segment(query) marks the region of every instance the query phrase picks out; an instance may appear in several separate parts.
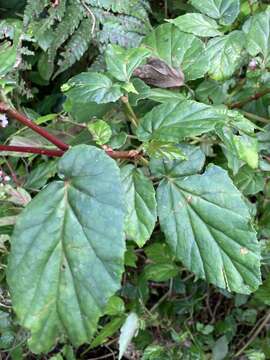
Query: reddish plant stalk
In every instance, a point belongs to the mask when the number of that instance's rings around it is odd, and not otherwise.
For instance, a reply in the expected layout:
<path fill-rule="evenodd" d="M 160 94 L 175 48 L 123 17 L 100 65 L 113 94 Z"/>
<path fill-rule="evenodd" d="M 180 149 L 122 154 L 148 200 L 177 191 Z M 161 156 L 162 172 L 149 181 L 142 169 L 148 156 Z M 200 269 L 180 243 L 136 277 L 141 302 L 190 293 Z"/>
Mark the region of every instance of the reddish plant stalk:
<path fill-rule="evenodd" d="M 55 145 L 60 149 L 66 151 L 69 147 L 69 145 L 68 145 L 44 129 L 33 122 L 24 115 L 11 108 L 6 104 L 1 102 L 0 105 L 0 112 L 2 113 L 6 113 L 8 116 L 17 120 L 40 135 L 45 138 L 50 142 Z"/>
<path fill-rule="evenodd" d="M 265 89 L 260 92 L 256 93 L 255 94 L 248 97 L 242 101 L 237 102 L 230 104 L 228 104 L 228 107 L 231 109 L 237 108 L 241 108 L 245 105 L 250 102 L 258 99 L 264 96 L 269 93 L 270 93 L 270 89 Z"/>
<path fill-rule="evenodd" d="M 0 105 L 0 112 L 5 113 L 9 116 L 17 120 L 40 135 L 45 138 L 53 144 L 57 146 L 60 150 L 56 149 L 54 150 L 35 147 L 22 146 L 0 145 L 0 151 L 39 154 L 55 157 L 60 157 L 69 149 L 69 145 L 63 142 L 53 135 L 48 132 L 43 128 L 33 122 L 24 115 L 15 110 L 11 108 L 5 103 L 1 102 Z M 124 151 L 115 151 L 104 144 L 103 148 L 106 153 L 111 157 L 115 159 L 136 159 L 142 156 L 141 152 L 136 150 Z"/>
<path fill-rule="evenodd" d="M 59 149 L 54 150 L 39 148 L 35 147 L 19 146 L 4 145 L 0 145 L 0 151 L 11 152 L 29 153 L 36 154 L 46 155 L 52 157 L 61 157 L 64 153 L 64 151 L 62 150 L 57 150 Z"/>

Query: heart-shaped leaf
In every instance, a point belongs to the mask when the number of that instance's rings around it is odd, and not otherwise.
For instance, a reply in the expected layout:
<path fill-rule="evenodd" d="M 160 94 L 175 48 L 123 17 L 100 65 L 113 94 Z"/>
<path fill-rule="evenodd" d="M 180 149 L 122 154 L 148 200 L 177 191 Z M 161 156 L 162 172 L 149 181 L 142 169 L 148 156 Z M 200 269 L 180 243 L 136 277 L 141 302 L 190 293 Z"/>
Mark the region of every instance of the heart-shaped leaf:
<path fill-rule="evenodd" d="M 58 169 L 63 180 L 52 182 L 34 198 L 19 217 L 14 230 L 8 268 L 8 280 L 14 308 L 21 324 L 31 330 L 30 348 L 34 352 L 45 352 L 51 349 L 61 334 L 67 336 L 73 344 L 77 346 L 90 340 L 96 329 L 98 319 L 102 315 L 108 300 L 119 287 L 123 268 L 123 260 L 125 248 L 123 236 L 124 220 L 123 204 L 121 190 L 120 172 L 114 161 L 101 150 L 91 146 L 81 145 L 68 151 L 59 162 Z"/>

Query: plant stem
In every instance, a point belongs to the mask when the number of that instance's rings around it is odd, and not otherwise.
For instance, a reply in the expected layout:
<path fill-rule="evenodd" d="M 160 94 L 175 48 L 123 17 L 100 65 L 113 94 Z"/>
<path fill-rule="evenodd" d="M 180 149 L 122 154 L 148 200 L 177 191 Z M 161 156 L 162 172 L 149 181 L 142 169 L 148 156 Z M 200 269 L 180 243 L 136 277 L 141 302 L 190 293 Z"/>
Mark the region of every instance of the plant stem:
<path fill-rule="evenodd" d="M 241 113 L 246 117 L 252 120 L 258 121 L 262 123 L 270 124 L 270 119 L 268 119 L 264 117 L 259 116 L 255 114 L 241 110 Z"/>
<path fill-rule="evenodd" d="M 265 316 L 261 323 L 254 332 L 250 338 L 242 348 L 236 353 L 234 357 L 237 358 L 241 355 L 244 351 L 257 337 L 263 328 L 267 325 L 268 321 L 270 321 L 270 311 L 268 311 Z"/>
<path fill-rule="evenodd" d="M 69 147 L 69 145 L 68 145 L 53 135 L 48 132 L 43 128 L 33 122 L 24 115 L 15 110 L 11 108 L 6 104 L 4 103 L 0 103 L 0 112 L 2 113 L 6 113 L 8 116 L 17 120 L 40 135 L 45 138 L 50 142 L 55 145 L 60 149 L 66 151 Z"/>
<path fill-rule="evenodd" d="M 61 157 L 64 153 L 64 151 L 62 150 L 57 150 L 59 149 L 53 150 L 40 148 L 34 147 L 18 146 L 4 145 L 0 145 L 0 151 L 11 152 L 29 153 L 34 154 L 38 154 L 45 155 L 53 157 Z"/>
<path fill-rule="evenodd" d="M 27 153 L 40 154 L 55 157 L 61 157 L 65 151 L 69 149 L 69 145 L 63 142 L 53 135 L 47 132 L 45 129 L 34 123 L 24 115 L 13 109 L 6 104 L 0 101 L 0 112 L 5 113 L 9 116 L 17 120 L 40 135 L 45 138 L 53 144 L 57 146 L 60 150 L 56 149 L 54 150 L 35 147 L 21 146 L 0 145 L 0 151 L 15 152 Z M 139 159 L 143 156 L 140 150 L 116 151 L 103 145 L 103 148 L 107 154 L 111 157 L 115 159 Z M 123 97 L 126 100 L 122 100 L 131 115 L 134 122 L 134 126 L 137 125 L 137 118 L 130 105 L 127 98 Z"/>
<path fill-rule="evenodd" d="M 264 96 L 269 93 L 270 93 L 270 89 L 269 88 L 254 94 L 241 101 L 229 104 L 227 106 L 231 109 L 237 108 L 241 108 L 246 104 L 250 102 L 258 99 Z"/>
<path fill-rule="evenodd" d="M 130 104 L 127 96 L 122 96 L 121 98 L 122 102 L 124 105 L 126 109 L 127 115 L 129 119 L 132 123 L 135 126 L 133 127 L 138 127 L 139 121 L 139 119 L 137 117 Z"/>
<path fill-rule="evenodd" d="M 65 152 L 66 151 L 55 149 L 56 150 L 33 147 L 4 145 L 0 145 L 0 152 L 2 151 L 9 152 L 13 152 L 28 153 L 45 155 L 53 157 L 61 157 Z M 124 151 L 115 151 L 111 149 L 104 149 L 108 156 L 115 159 L 136 159 L 141 157 L 141 153 L 140 152 L 136 150 Z"/>

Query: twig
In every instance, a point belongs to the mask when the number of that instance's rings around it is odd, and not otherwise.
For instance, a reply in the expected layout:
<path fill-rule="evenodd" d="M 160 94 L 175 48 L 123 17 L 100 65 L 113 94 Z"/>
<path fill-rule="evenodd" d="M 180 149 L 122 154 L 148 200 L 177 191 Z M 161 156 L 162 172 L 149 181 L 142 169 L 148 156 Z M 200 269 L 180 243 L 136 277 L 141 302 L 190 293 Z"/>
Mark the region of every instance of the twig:
<path fill-rule="evenodd" d="M 230 109 L 239 108 L 241 108 L 246 104 L 250 102 L 258 99 L 264 96 L 269 93 L 270 93 L 270 89 L 266 89 L 262 91 L 254 94 L 241 101 L 233 103 L 227 105 Z"/>
<path fill-rule="evenodd" d="M 63 142 L 43 128 L 33 122 L 24 115 L 15 110 L 11 108 L 6 104 L 4 103 L 0 103 L 0 113 L 5 113 L 10 117 L 15 119 L 34 131 L 40 135 L 45 138 L 50 142 L 55 145 L 60 149 L 65 151 L 69 148 L 69 147 L 70 146 Z"/>
<path fill-rule="evenodd" d="M 111 357 L 112 355 L 111 351 L 110 353 L 99 357 L 92 358 L 92 360 L 99 360 Z M 118 353 L 116 352 L 112 353 L 115 355 Z"/>
<path fill-rule="evenodd" d="M 90 8 L 86 5 L 84 1 L 81 1 L 81 3 L 85 9 L 92 19 L 93 22 L 91 30 L 91 35 L 93 35 L 95 30 L 96 22 L 95 16 L 94 15 Z"/>
<path fill-rule="evenodd" d="M 270 311 L 268 311 L 265 316 L 262 322 L 261 323 L 254 332 L 252 336 L 250 338 L 240 350 L 236 353 L 234 357 L 237 358 L 241 355 L 244 351 L 257 337 L 262 330 L 267 324 L 270 319 Z"/>
<path fill-rule="evenodd" d="M 170 279 L 170 283 L 169 290 L 158 300 L 156 304 L 155 303 L 149 311 L 151 313 L 153 313 L 167 298 L 171 296 L 172 292 L 173 283 L 173 279 Z"/>

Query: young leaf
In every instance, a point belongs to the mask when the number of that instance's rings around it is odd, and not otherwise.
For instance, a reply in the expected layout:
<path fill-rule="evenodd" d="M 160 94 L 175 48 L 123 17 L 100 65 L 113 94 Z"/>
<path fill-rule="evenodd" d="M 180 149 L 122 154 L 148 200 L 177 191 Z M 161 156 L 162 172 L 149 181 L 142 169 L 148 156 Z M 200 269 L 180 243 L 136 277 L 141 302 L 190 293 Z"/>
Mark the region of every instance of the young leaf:
<path fill-rule="evenodd" d="M 179 267 L 172 263 L 167 263 L 163 262 L 163 263 L 154 264 L 150 264 L 146 265 L 143 272 L 146 279 L 149 280 L 157 282 L 163 282 L 168 280 L 171 278 L 176 277 L 179 272 Z"/>
<path fill-rule="evenodd" d="M 206 15 L 218 20 L 221 24 L 228 25 L 234 22 L 239 13 L 240 9 L 240 0 L 204 0 L 203 2 L 200 0 L 191 0 L 191 4 L 198 10 Z"/>
<path fill-rule="evenodd" d="M 172 20 L 166 20 L 171 23 L 177 26 L 180 30 L 184 32 L 193 34 L 202 37 L 213 37 L 218 36 L 223 34 L 218 30 L 218 25 L 215 20 L 212 19 L 207 16 L 197 13 L 189 13 L 178 17 Z"/>
<path fill-rule="evenodd" d="M 182 152 L 185 156 L 185 160 L 181 159 L 181 160 L 168 161 L 167 159 L 160 160 L 152 159 L 151 158 L 150 165 L 151 174 L 156 177 L 163 177 L 167 176 L 172 177 L 186 176 L 196 174 L 202 170 L 205 162 L 205 156 L 201 149 L 198 147 L 186 144 L 180 144 L 179 146 Z"/>
<path fill-rule="evenodd" d="M 135 68 L 139 66 L 143 60 L 147 58 L 152 53 L 148 49 L 144 48 L 125 49 L 117 45 L 109 45 L 106 51 L 105 60 L 106 60 L 107 68 L 111 75 L 113 75 L 116 79 L 121 81 L 128 82 Z"/>
<path fill-rule="evenodd" d="M 121 176 L 126 199 L 127 213 L 125 223 L 126 224 L 125 229 L 127 238 L 135 241 L 141 248 L 150 237 L 154 228 L 156 220 L 156 208 L 155 191 L 152 182 L 143 174 L 141 170 L 137 169 L 132 165 L 127 165 L 121 169 Z"/>
<path fill-rule="evenodd" d="M 175 26 L 172 24 L 165 24 L 159 26 L 147 36 L 142 42 L 151 49 L 154 56 L 162 59 L 169 65 L 176 69 L 181 69 L 185 76 L 185 80 L 188 81 L 203 77 L 209 67 L 209 60 L 204 55 L 205 48 L 204 44 L 200 39 L 193 35 L 182 32 Z"/>
<path fill-rule="evenodd" d="M 215 126 L 224 122 L 226 118 L 226 112 L 218 111 L 215 107 L 189 100 L 178 103 L 165 103 L 155 107 L 141 119 L 139 126 L 137 129 L 137 136 L 142 141 L 156 140 L 172 142 L 178 142 L 184 139 L 185 137 L 199 135 L 214 130 Z"/>
<path fill-rule="evenodd" d="M 136 313 L 130 313 L 127 318 L 125 322 L 121 328 L 121 331 L 119 339 L 119 355 L 118 360 L 121 360 L 124 355 L 125 352 L 132 339 L 136 334 L 139 328 L 139 319 Z"/>
<path fill-rule="evenodd" d="M 98 145 L 102 145 L 107 143 L 110 139 L 112 135 L 112 131 L 110 127 L 105 121 L 101 120 L 98 120 L 89 124 L 88 125 L 88 129 L 90 132 L 94 140 Z"/>
<path fill-rule="evenodd" d="M 236 292 L 248 294 L 256 289 L 260 283 L 260 250 L 255 231 L 250 224 L 250 213 L 240 193 L 235 187 L 226 172 L 217 166 L 210 166 L 203 175 L 194 175 L 183 177 L 181 173 L 172 175 L 168 174 L 160 184 L 157 191 L 158 213 L 162 230 L 164 231 L 167 241 L 178 259 L 182 261 L 186 267 L 198 276 L 217 286 Z"/>
<path fill-rule="evenodd" d="M 248 166 L 243 166 L 239 171 L 233 179 L 235 184 L 244 195 L 253 195 L 263 190 L 265 181 L 262 173 L 254 171 L 254 169 L 252 169 Z"/>
<path fill-rule="evenodd" d="M 104 103 L 113 102 L 118 100 L 122 94 L 120 84 L 113 84 L 110 78 L 103 74 L 96 73 L 92 72 L 84 72 L 77 75 L 70 79 L 67 83 L 62 86 L 62 90 L 65 94 L 72 102 L 76 103 L 87 103 L 92 101 L 99 104 Z"/>
<path fill-rule="evenodd" d="M 245 37 L 243 32 L 239 31 L 234 31 L 226 35 L 222 36 L 211 39 L 207 45 L 205 53 L 211 65 L 209 69 L 209 76 L 215 80 L 224 80 L 230 78 L 233 74 L 241 65 L 243 61 L 243 51 L 245 44 Z"/>
<path fill-rule="evenodd" d="M 139 101 L 146 98 L 154 101 L 160 103 L 175 102 L 179 102 L 185 100 L 186 98 L 182 93 L 160 88 L 152 88 L 140 79 L 137 78 L 133 80 L 133 84 L 138 94 L 131 94 L 129 97 L 130 103 L 132 106 L 136 106 Z"/>
<path fill-rule="evenodd" d="M 108 300 L 119 287 L 123 268 L 125 246 L 123 237 L 124 217 L 119 170 L 114 161 L 107 156 L 103 151 L 91 146 L 81 145 L 70 149 L 59 161 L 58 170 L 63 180 L 50 183 L 44 190 L 39 193 L 20 216 L 16 224 L 12 239 L 12 245 L 8 268 L 8 281 L 15 311 L 21 324 L 31 330 L 30 349 L 36 353 L 50 351 L 60 334 L 65 334 L 75 346 L 89 341 L 96 329 L 98 319 L 103 313 Z"/>
<path fill-rule="evenodd" d="M 144 144 L 144 150 L 150 157 L 157 158 L 166 158 L 170 160 L 177 159 L 181 159 L 185 158 L 185 156 L 178 145 L 174 143 L 158 141 L 157 140 L 153 140 L 149 142 Z"/>

